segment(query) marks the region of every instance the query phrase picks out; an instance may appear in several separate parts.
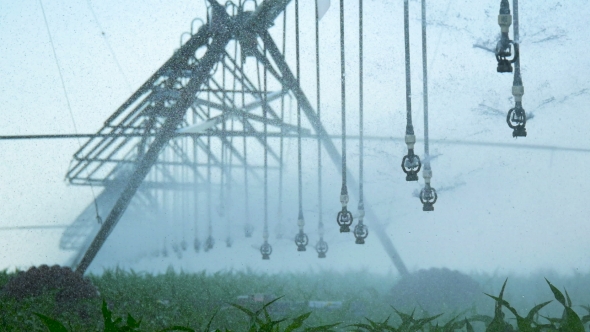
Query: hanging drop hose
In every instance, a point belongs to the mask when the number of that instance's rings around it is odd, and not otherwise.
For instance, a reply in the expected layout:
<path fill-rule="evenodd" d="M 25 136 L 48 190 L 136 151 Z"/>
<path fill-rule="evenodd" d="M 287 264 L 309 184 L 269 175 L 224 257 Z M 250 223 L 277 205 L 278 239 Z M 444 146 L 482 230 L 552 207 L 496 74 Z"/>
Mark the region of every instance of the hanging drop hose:
<path fill-rule="evenodd" d="M 186 240 L 186 223 L 188 219 L 188 196 L 187 198 L 188 193 L 182 189 L 181 194 L 181 201 L 182 209 L 181 214 L 182 218 L 181 223 L 182 221 L 182 228 L 181 226 L 182 234 L 181 248 L 184 252 L 188 247 Z M 179 157 L 179 161 L 181 166 L 181 177 L 183 187 L 188 181 L 188 176 L 186 167 L 182 161 L 182 157 Z M 181 140 L 182 151 L 187 151 L 187 145 L 186 143 L 188 138 L 184 137 Z"/>
<path fill-rule="evenodd" d="M 422 43 L 423 87 L 424 117 L 424 146 L 425 152 L 424 169 L 422 174 L 425 181 L 425 187 L 421 190 L 419 198 L 423 205 L 423 211 L 435 211 L 433 206 L 437 199 L 437 194 L 435 189 L 431 187 L 432 172 L 431 168 L 429 150 L 429 135 L 428 112 L 428 86 L 427 63 L 427 42 L 426 19 L 426 7 L 425 0 L 422 0 Z"/>
<path fill-rule="evenodd" d="M 414 153 L 414 147 L 416 139 L 412 122 L 411 93 L 411 82 L 410 59 L 409 27 L 409 7 L 408 0 L 404 0 L 404 28 L 405 50 L 406 101 L 407 113 L 407 120 L 405 140 L 408 150 L 407 154 L 402 160 L 401 168 L 406 174 L 406 181 L 418 181 L 418 173 L 421 168 L 420 158 Z"/>
<path fill-rule="evenodd" d="M 295 237 L 295 242 L 297 246 L 297 251 L 306 251 L 306 247 L 308 243 L 308 237 L 304 231 L 305 222 L 303 214 L 302 201 L 302 151 L 301 128 L 301 113 L 300 98 L 297 98 L 297 109 L 298 149 L 298 198 L 299 202 L 298 225 L 299 231 Z M 300 60 L 299 29 L 299 0 L 295 0 L 295 17 L 296 51 L 296 64 L 297 86 L 300 86 Z"/>
<path fill-rule="evenodd" d="M 194 169 L 193 174 L 193 188 L 194 186 L 193 195 L 193 207 L 194 229 L 194 238 L 193 247 L 196 253 L 200 252 L 201 247 L 201 243 L 199 239 L 198 227 L 199 215 L 199 191 L 197 185 L 198 160 L 198 156 L 197 137 L 195 136 L 192 141 L 193 145 L 193 159 L 195 164 L 193 165 Z M 193 125 L 197 123 L 196 116 L 193 112 Z"/>
<path fill-rule="evenodd" d="M 264 124 L 263 123 L 264 141 L 264 194 L 264 217 L 263 238 L 264 242 L 260 248 L 263 260 L 269 260 L 272 252 L 272 248 L 268 241 L 269 236 L 268 225 L 268 144 L 267 115 L 267 69 L 264 65 L 263 76 L 263 92 L 262 101 Z M 266 44 L 263 51 L 264 53 L 264 59 L 267 55 Z"/>
<path fill-rule="evenodd" d="M 249 186 L 248 165 L 247 142 L 247 120 L 246 113 L 244 110 L 242 119 L 243 131 L 243 139 L 244 181 L 244 193 L 245 197 L 244 201 L 245 207 L 245 222 L 244 227 L 245 237 L 248 238 L 252 237 L 252 234 L 254 229 L 249 219 L 250 215 L 249 204 Z M 246 104 L 245 101 L 245 87 L 242 79 L 241 86 L 241 97 L 242 109 L 244 109 Z M 243 69 L 244 65 L 243 61 L 240 61 L 240 71 L 243 76 Z M 240 59 L 246 59 L 242 55 L 243 50 L 241 48 Z"/>
<path fill-rule="evenodd" d="M 526 114 L 524 109 L 522 106 L 522 98 L 524 94 L 524 89 L 522 81 L 521 72 L 520 60 L 519 19 L 518 0 L 513 0 L 514 20 L 514 37 L 515 57 L 514 61 L 515 65 L 514 79 L 513 82 L 512 93 L 515 99 L 515 107 L 510 110 L 507 115 L 507 123 L 509 127 L 513 129 L 513 137 L 527 137 L 526 127 Z"/>
<path fill-rule="evenodd" d="M 347 206 L 349 199 L 346 183 L 346 118 L 345 113 L 346 109 L 345 100 L 345 60 L 344 27 L 344 0 L 340 0 L 340 42 L 341 64 L 341 103 L 342 111 L 341 109 L 342 121 L 342 185 L 340 197 L 340 201 L 342 205 L 342 209 L 337 216 L 337 222 L 340 227 L 340 232 L 350 232 L 350 226 L 353 222 L 353 217 L 351 212 L 347 210 Z"/>
<path fill-rule="evenodd" d="M 283 236 L 283 226 L 282 222 L 283 214 L 283 171 L 284 149 L 284 139 L 283 135 L 284 133 L 282 125 L 280 128 L 281 132 L 279 146 L 280 144 L 279 153 L 279 182 L 278 205 L 278 214 L 276 238 L 281 240 Z M 284 9 L 283 16 L 282 45 L 282 52 L 284 58 L 286 54 L 286 38 L 287 8 Z M 285 107 L 285 96 L 284 92 L 281 96 L 281 121 L 284 121 Z"/>
<path fill-rule="evenodd" d="M 495 53 L 498 65 L 497 66 L 497 72 L 502 73 L 509 73 L 513 71 L 512 64 L 516 62 L 519 56 L 519 51 L 514 41 L 509 39 L 509 29 L 512 22 L 512 17 L 510 11 L 510 5 L 508 0 L 501 0 L 500 9 L 498 19 L 498 23 L 501 28 L 501 36 L 496 46 Z M 512 55 L 512 45 L 515 45 L 515 53 L 513 58 L 509 59 Z"/>
<path fill-rule="evenodd" d="M 226 247 L 231 247 L 230 226 L 230 220 L 227 216 L 225 204 L 225 197 L 226 165 L 226 145 L 225 143 L 227 126 L 226 125 L 226 116 L 225 111 L 222 115 L 222 121 L 221 144 L 221 159 L 220 190 L 220 196 L 219 209 L 218 213 L 221 219 L 226 219 L 226 229 L 227 233 L 226 240 Z M 222 71 L 222 91 L 226 92 L 226 68 L 227 67 L 223 66 Z M 225 97 L 225 93 L 221 99 L 224 110 L 226 106 Z M 221 61 L 225 61 L 223 58 Z"/>
<path fill-rule="evenodd" d="M 368 234 L 368 229 L 364 222 L 365 211 L 364 210 L 364 196 L 363 192 L 364 172 L 364 121 L 363 106 L 364 102 L 363 97 L 363 0 L 359 0 L 359 192 L 358 215 L 358 223 L 355 227 L 353 232 L 356 240 L 355 241 L 356 244 L 364 244 Z"/>
<path fill-rule="evenodd" d="M 205 242 L 204 249 L 206 253 L 214 247 L 215 241 L 212 235 L 212 212 L 211 189 L 211 153 L 210 149 L 211 145 L 211 136 L 209 133 L 207 136 L 207 146 L 209 150 L 207 154 L 207 207 L 208 229 L 208 236 Z M 211 110 L 209 105 L 210 103 L 210 86 L 207 92 L 207 99 L 208 103 L 207 106 L 207 119 L 210 120 Z"/>
<path fill-rule="evenodd" d="M 322 187 L 322 162 L 321 139 L 318 134 L 317 144 L 318 158 L 318 214 L 319 218 L 318 223 L 318 227 L 319 239 L 315 247 L 316 251 L 318 254 L 318 258 L 325 258 L 328 250 L 328 245 L 324 239 L 323 208 L 323 202 L 322 198 L 323 194 Z M 319 15 L 318 0 L 315 0 L 315 41 L 316 63 L 316 75 L 317 115 L 318 121 L 321 121 L 321 113 L 320 74 L 319 40 Z"/>

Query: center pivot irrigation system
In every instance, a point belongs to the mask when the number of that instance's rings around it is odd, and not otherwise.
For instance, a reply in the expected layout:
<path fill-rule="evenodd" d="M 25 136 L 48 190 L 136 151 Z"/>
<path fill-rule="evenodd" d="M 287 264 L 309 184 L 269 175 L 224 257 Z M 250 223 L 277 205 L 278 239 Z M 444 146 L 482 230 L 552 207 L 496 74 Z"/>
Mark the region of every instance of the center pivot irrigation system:
<path fill-rule="evenodd" d="M 322 196 L 323 149 L 342 175 L 340 198 L 342 209 L 335 216 L 341 232 L 350 232 L 354 217 L 348 208 L 349 188 L 358 189 L 357 223 L 352 230 L 357 244 L 364 244 L 369 232 L 364 216 L 371 221 L 371 227 L 402 276 L 409 273 L 378 218 L 364 199 L 363 191 L 364 167 L 363 60 L 363 0 L 359 0 L 358 32 L 359 44 L 359 164 L 358 183 L 347 164 L 346 97 L 344 0 L 339 0 L 340 28 L 341 100 L 341 152 L 336 147 L 321 120 L 320 39 L 319 21 L 330 6 L 330 0 L 315 0 L 315 60 L 316 105 L 315 110 L 301 87 L 299 0 L 229 1 L 223 5 L 214 0 L 207 0 L 207 20 L 194 19 L 190 33 L 182 34 L 180 49 L 104 122 L 104 126 L 87 140 L 74 155 L 66 177 L 70 184 L 105 188 L 94 200 L 82 215 L 92 213 L 98 222 L 93 232 L 76 226 L 65 231 L 61 244 L 62 248 L 77 248 L 79 252 L 73 263 L 79 273 L 84 273 L 127 210 L 166 219 L 168 228 L 183 227 L 190 219 L 194 224 L 194 251 L 214 249 L 213 226 L 225 223 L 227 228 L 226 246 L 232 247 L 231 218 L 228 214 L 231 197 L 244 194 L 242 220 L 245 237 L 252 237 L 255 228 L 250 219 L 252 180 L 263 184 L 263 221 L 262 244 L 259 248 L 263 260 L 269 259 L 273 251 L 269 236 L 269 172 L 278 175 L 278 237 L 282 236 L 281 220 L 283 216 L 284 139 L 297 138 L 298 213 L 297 218 L 298 232 L 294 235 L 297 251 L 305 251 L 309 242 L 303 210 L 302 157 L 302 138 L 317 140 L 317 188 L 319 195 L 316 251 L 319 258 L 325 258 L 328 248 L 324 235 Z M 408 0 L 404 0 L 404 25 L 407 122 L 405 132 L 407 151 L 400 164 L 407 181 L 417 181 L 421 168 L 425 184 L 419 195 L 424 211 L 433 211 L 438 196 L 431 184 L 432 172 L 429 155 L 426 3 L 422 0 L 422 41 L 424 108 L 424 166 L 414 149 L 416 141 L 412 119 L 410 67 L 409 8 Z M 526 116 L 522 107 L 523 88 L 520 73 L 520 55 L 518 35 L 518 2 L 514 0 L 514 42 L 507 36 L 512 20 L 508 0 L 502 0 L 499 21 L 502 34 L 496 50 L 499 72 L 512 72 L 512 62 L 515 66 L 513 93 L 517 104 L 508 114 L 507 122 L 514 131 L 513 136 L 526 136 Z M 287 8 L 294 1 L 295 73 L 286 61 L 287 29 Z M 282 13 L 282 36 L 280 45 L 274 40 L 269 31 Z M 286 108 L 290 107 L 293 98 L 296 103 L 296 125 L 286 121 Z M 182 242 L 172 244 L 172 249 L 178 254 L 187 249 L 186 232 L 182 228 Z M 207 223 L 207 234 L 202 244 L 196 220 Z M 219 194 L 218 219 L 212 211 L 212 198 Z M 244 192 L 232 193 L 232 184 L 237 184 Z M 165 241 L 161 254 L 168 255 Z M 311 129 L 303 128 L 304 117 Z M 162 215 L 162 211 L 172 211 L 172 215 Z"/>

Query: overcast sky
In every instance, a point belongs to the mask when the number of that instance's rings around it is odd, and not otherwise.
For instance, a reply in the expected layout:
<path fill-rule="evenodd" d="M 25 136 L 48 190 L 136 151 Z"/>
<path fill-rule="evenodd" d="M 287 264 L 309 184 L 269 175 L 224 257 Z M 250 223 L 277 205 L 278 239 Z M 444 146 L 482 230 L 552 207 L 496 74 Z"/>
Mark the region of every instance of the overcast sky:
<path fill-rule="evenodd" d="M 433 162 L 433 187 L 440 189 L 435 213 L 424 213 L 415 194 L 423 183 L 407 183 L 399 166 L 406 148 L 399 141 L 366 143 L 366 203 L 374 209 L 409 269 L 444 267 L 468 271 L 529 273 L 541 269 L 554 269 L 560 272 L 588 271 L 589 233 L 588 177 L 584 173 L 590 158 L 589 152 L 533 148 L 543 146 L 590 149 L 587 127 L 590 116 L 584 109 L 590 101 L 587 18 L 590 14 L 588 1 L 520 1 L 524 109 L 535 117 L 527 123 L 528 137 L 515 140 L 505 122 L 505 114 L 513 105 L 511 93 L 512 75 L 498 75 L 493 54 L 473 45 L 492 47 L 500 29 L 497 24 L 498 1 L 474 4 L 471 0 L 428 1 L 430 117 L 431 152 L 438 156 Z M 0 135 L 74 133 L 93 133 L 179 47 L 180 37 L 194 18 L 206 16 L 202 1 L 90 1 L 100 23 L 101 31 L 85 0 L 43 3 L 72 109 L 72 122 L 38 0 L 0 1 L 0 98 L 2 102 Z M 157 227 L 138 224 L 119 225 L 93 267 L 94 271 L 116 264 L 157 272 L 170 264 L 190 270 L 242 268 L 276 272 L 303 269 L 362 269 L 383 273 L 395 270 L 373 233 L 364 247 L 354 245 L 352 237 L 339 234 L 335 223 L 340 185 L 336 168 L 327 163 L 325 188 L 327 239 L 331 245 L 327 261 L 318 261 L 311 247 L 306 254 L 298 254 L 290 240 L 275 241 L 272 261 L 263 263 L 252 246 L 259 246 L 261 237 L 247 241 L 238 236 L 241 226 L 235 226 L 236 242 L 232 250 L 220 246 L 209 254 L 188 254 L 182 259 L 149 258 L 149 242 L 132 235 L 134 227 L 145 227 L 157 233 Z M 63 179 L 72 156 L 79 146 L 77 140 L 0 141 L 0 227 L 31 225 L 69 225 L 92 200 L 90 188 L 69 186 Z M 403 54 L 403 5 L 400 1 L 365 0 L 365 127 L 368 135 L 401 138 L 405 129 L 405 100 Z M 74 253 L 57 249 L 63 228 L 0 231 L 0 268 L 26 267 L 32 264 L 65 264 Z M 321 23 L 323 123 L 331 134 L 340 135 L 338 7 L 335 0 Z M 353 135 L 358 132 L 358 2 L 346 2 L 348 131 Z M 421 50 L 419 1 L 410 1 L 414 124 L 419 139 L 423 134 Z M 315 104 L 314 27 L 312 2 L 301 1 L 302 86 Z M 317 216 L 314 160 L 306 159 L 305 207 L 311 242 L 315 244 Z M 296 202 L 287 202 L 283 222 L 296 231 Z M 357 175 L 358 154 L 356 142 L 351 142 L 349 165 Z M 290 15 L 288 58 L 293 65 L 293 21 Z M 456 141 L 499 143 L 496 147 L 456 144 Z M 296 189 L 293 166 L 289 168 L 288 190 Z M 354 187 L 350 205 L 356 207 L 358 197 Z M 280 35 L 280 23 L 270 29 L 275 37 Z M 314 144 L 304 146 L 315 157 Z M 130 238 L 141 244 L 132 249 Z M 423 144 L 417 144 L 417 152 L 423 153 Z M 218 241 L 225 237 L 221 226 Z M 123 69 L 119 71 L 113 53 Z M 290 154 L 291 165 L 297 160 Z"/>

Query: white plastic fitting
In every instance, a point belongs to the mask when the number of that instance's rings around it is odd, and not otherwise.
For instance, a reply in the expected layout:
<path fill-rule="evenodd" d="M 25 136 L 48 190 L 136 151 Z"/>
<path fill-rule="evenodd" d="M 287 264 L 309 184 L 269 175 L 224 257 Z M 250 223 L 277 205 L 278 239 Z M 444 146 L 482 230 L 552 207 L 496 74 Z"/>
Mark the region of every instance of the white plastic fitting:
<path fill-rule="evenodd" d="M 428 169 L 424 169 L 422 174 L 424 179 L 426 183 L 430 184 L 430 181 L 432 177 L 432 170 Z"/>
<path fill-rule="evenodd" d="M 304 227 L 305 223 L 304 219 L 302 217 L 300 220 L 299 218 L 297 224 L 300 229 L 302 229 Z"/>
<path fill-rule="evenodd" d="M 363 219 L 365 215 L 365 211 L 362 209 L 360 210 L 358 210 L 358 219 L 361 220 Z"/>
<path fill-rule="evenodd" d="M 410 149 L 414 149 L 414 144 L 416 143 L 416 139 L 415 135 L 406 135 L 405 138 L 405 142 L 407 145 L 409 150 Z"/>
<path fill-rule="evenodd" d="M 349 202 L 349 196 L 347 195 L 341 195 L 340 197 L 340 201 L 343 207 L 346 207 L 348 202 Z"/>
<path fill-rule="evenodd" d="M 520 85 L 521 86 L 513 86 L 512 89 L 512 93 L 514 97 L 516 102 L 522 102 L 522 97 L 524 94 L 524 86 Z"/>
<path fill-rule="evenodd" d="M 503 33 L 508 33 L 509 31 L 509 27 L 511 26 L 512 22 L 512 15 L 508 14 L 501 14 L 499 15 L 498 16 L 498 24 L 500 25 L 502 34 Z"/>

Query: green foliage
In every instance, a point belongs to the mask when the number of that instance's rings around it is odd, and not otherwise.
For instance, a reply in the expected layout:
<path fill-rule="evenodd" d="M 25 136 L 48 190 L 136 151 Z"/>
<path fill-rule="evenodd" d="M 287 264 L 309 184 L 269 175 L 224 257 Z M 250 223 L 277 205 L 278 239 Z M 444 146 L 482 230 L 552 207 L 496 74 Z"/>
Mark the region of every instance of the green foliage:
<path fill-rule="evenodd" d="M 483 331 L 490 332 L 582 332 L 590 319 L 590 306 L 581 306 L 587 313 L 581 318 L 575 311 L 568 291 L 561 291 L 546 279 L 547 284 L 563 314 L 551 314 L 551 301 L 529 306 L 526 313 L 515 310 L 513 298 L 506 298 L 507 278 L 498 295 L 484 294 L 494 301 L 492 316 L 478 314 L 474 311 L 446 316 L 440 314 L 432 316 L 421 311 L 391 308 L 386 301 L 388 285 L 379 279 L 372 286 L 359 287 L 355 280 L 359 280 L 359 276 L 345 276 L 327 273 L 325 277 L 313 276 L 268 276 L 245 273 L 187 274 L 170 271 L 160 276 L 117 270 L 105 271 L 102 277 L 91 277 L 104 299 L 70 304 L 71 310 L 60 312 L 52 293 L 18 302 L 8 298 L 0 298 L 0 331 L 47 331 L 52 332 L 85 331 L 118 332 L 158 331 L 229 332 L 234 331 L 263 332 L 370 331 L 419 332 Z M 341 309 L 316 309 L 312 312 L 306 311 L 305 305 L 285 306 L 286 297 L 292 303 L 305 303 L 310 300 L 325 299 L 339 299 L 344 303 Z M 257 305 L 247 302 L 233 303 L 238 295 L 264 292 L 270 290 L 284 296 Z M 8 280 L 11 276 L 4 271 L 0 273 L 0 282 Z M 574 288 L 575 297 L 580 296 L 580 290 Z"/>
<path fill-rule="evenodd" d="M 65 326 L 60 322 L 56 320 L 41 314 L 37 313 L 34 314 L 41 319 L 50 332 L 68 332 Z"/>

